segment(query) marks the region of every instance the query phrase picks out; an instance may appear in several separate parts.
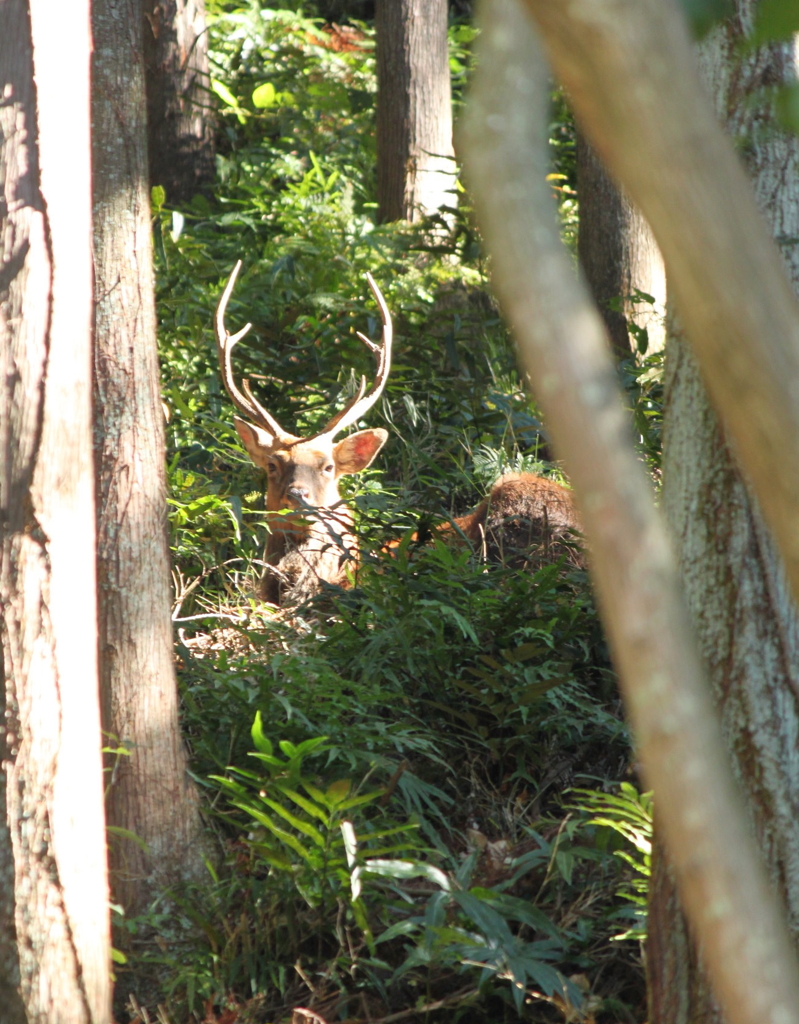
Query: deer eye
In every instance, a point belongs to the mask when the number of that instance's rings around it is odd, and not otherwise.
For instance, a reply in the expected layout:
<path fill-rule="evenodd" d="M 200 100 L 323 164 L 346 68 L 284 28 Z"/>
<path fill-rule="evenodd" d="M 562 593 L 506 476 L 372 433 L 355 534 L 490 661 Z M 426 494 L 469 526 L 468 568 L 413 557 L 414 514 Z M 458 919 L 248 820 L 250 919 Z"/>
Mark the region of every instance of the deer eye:
<path fill-rule="evenodd" d="M 329 464 L 324 467 L 324 472 L 328 474 L 332 474 L 334 472 L 335 468 L 334 464 Z"/>
<path fill-rule="evenodd" d="M 277 471 L 277 465 L 273 462 L 269 461 L 266 465 L 267 473 L 270 475 L 274 475 Z"/>

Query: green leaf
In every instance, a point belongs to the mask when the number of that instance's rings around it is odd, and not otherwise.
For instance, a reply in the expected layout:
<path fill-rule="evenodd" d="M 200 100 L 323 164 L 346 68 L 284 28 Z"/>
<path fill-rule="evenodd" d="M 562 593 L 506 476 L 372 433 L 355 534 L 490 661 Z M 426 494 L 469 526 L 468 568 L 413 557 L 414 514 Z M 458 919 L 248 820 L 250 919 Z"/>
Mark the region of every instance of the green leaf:
<path fill-rule="evenodd" d="M 770 41 L 787 40 L 799 30 L 799 0 L 760 0 L 755 20 L 752 42 L 757 45 Z"/>
<path fill-rule="evenodd" d="M 107 832 L 128 840 L 132 842 L 140 848 L 145 853 L 149 853 L 149 846 L 144 840 L 133 832 L 119 826 L 107 825 Z"/>
<path fill-rule="evenodd" d="M 336 810 L 343 811 L 356 807 L 371 803 L 379 799 L 385 792 L 384 788 L 368 793 L 359 795 L 342 801 L 336 805 Z"/>
<path fill-rule="evenodd" d="M 369 924 L 365 906 L 362 899 L 358 898 L 353 900 L 351 905 L 355 919 L 363 934 L 371 955 L 374 955 L 375 947 L 375 942 L 372 931 Z"/>
<path fill-rule="evenodd" d="M 218 80 L 212 79 L 211 84 L 211 89 L 223 102 L 227 106 L 233 110 L 236 114 L 238 121 L 242 124 L 246 123 L 246 112 L 241 108 L 236 99 L 227 86 Z"/>
<path fill-rule="evenodd" d="M 255 719 L 250 730 L 250 734 L 255 745 L 255 750 L 270 757 L 273 749 L 269 740 L 263 735 L 263 720 L 259 711 L 255 712 Z"/>
<path fill-rule="evenodd" d="M 499 894 L 492 890 L 479 887 L 472 887 L 470 893 L 488 904 L 504 917 L 518 921 L 546 934 L 552 938 L 561 941 L 560 935 L 557 928 L 543 912 L 526 900 L 521 899 L 503 894 Z"/>
<path fill-rule="evenodd" d="M 693 34 L 696 39 L 701 39 L 718 23 L 724 20 L 734 12 L 734 6 L 731 0 L 681 0 L 683 8 L 688 20 Z"/>
<path fill-rule="evenodd" d="M 295 756 L 304 757 L 313 752 L 321 752 L 330 748 L 322 746 L 328 741 L 328 736 L 321 736 L 303 741 L 295 747 L 291 744 L 287 744 L 294 752 L 290 755 L 286 756 Z M 281 742 L 281 750 L 284 746 Z"/>
<path fill-rule="evenodd" d="M 376 940 L 376 944 L 391 940 L 397 937 L 411 934 L 419 930 L 421 922 L 420 918 L 411 918 L 404 920 L 398 921 L 382 932 Z"/>
<path fill-rule="evenodd" d="M 449 891 L 451 887 L 449 879 L 443 871 L 431 865 L 409 861 L 374 858 L 367 860 L 363 866 L 364 871 L 381 876 L 405 879 L 417 877 L 424 877 L 438 885 L 444 890 Z"/>
<path fill-rule="evenodd" d="M 248 814 L 261 824 L 268 828 L 275 837 L 288 846 L 310 864 L 313 859 L 310 853 L 306 850 L 297 838 L 280 827 L 266 814 L 251 806 L 237 801 L 233 801 L 234 805 Z"/>
<path fill-rule="evenodd" d="M 270 754 L 254 752 L 249 752 L 249 756 L 259 759 L 265 764 L 285 770 L 289 768 L 288 763 Z"/>
<path fill-rule="evenodd" d="M 792 83 L 777 90 L 774 102 L 775 113 L 781 125 L 794 133 L 799 135 L 799 83 Z"/>
<path fill-rule="evenodd" d="M 304 778 L 301 783 L 301 784 L 311 797 L 320 807 L 327 807 L 329 806 L 326 794 Z"/>
<path fill-rule="evenodd" d="M 252 94 L 252 101 L 255 107 L 260 108 L 266 108 L 272 106 L 275 102 L 277 93 L 274 86 L 270 81 L 257 87 Z"/>
<path fill-rule="evenodd" d="M 499 940 L 510 945 L 513 938 L 506 920 L 485 901 L 471 893 L 455 892 L 453 898 L 476 926 L 481 930 L 487 939 Z"/>
<path fill-rule="evenodd" d="M 328 814 L 316 803 L 304 797 L 294 789 L 277 782 L 276 786 L 281 792 L 292 800 L 300 807 L 323 823 L 326 827 L 330 828 L 330 820 Z"/>
<path fill-rule="evenodd" d="M 468 639 L 476 645 L 480 644 L 477 635 L 472 625 L 452 606 L 438 601 L 421 599 L 417 602 L 420 607 L 427 607 L 436 611 L 442 616 L 451 620 L 460 630 L 464 639 Z"/>
<path fill-rule="evenodd" d="M 121 951 L 112 946 L 111 949 L 111 956 L 112 962 L 123 965 L 128 963 L 126 955 Z"/>
<path fill-rule="evenodd" d="M 212 80 L 211 87 L 214 93 L 228 106 L 238 110 L 239 104 L 235 97 L 224 83 L 217 80 Z"/>
<path fill-rule="evenodd" d="M 538 960 L 528 960 L 526 966 L 527 972 L 543 990 L 545 994 L 551 996 L 556 993 L 563 994 L 565 989 L 564 978 L 552 967 Z M 583 1000 L 576 986 L 571 985 L 569 995 L 577 999 L 577 1006 Z"/>
<path fill-rule="evenodd" d="M 267 797 L 263 796 L 259 799 L 295 828 L 316 843 L 320 848 L 324 849 L 325 845 L 325 839 L 318 829 L 309 823 L 299 818 L 287 809 L 277 802 Z"/>
<path fill-rule="evenodd" d="M 166 197 L 165 189 L 161 185 L 152 186 L 151 193 L 151 203 L 155 212 L 158 212 L 164 204 Z"/>

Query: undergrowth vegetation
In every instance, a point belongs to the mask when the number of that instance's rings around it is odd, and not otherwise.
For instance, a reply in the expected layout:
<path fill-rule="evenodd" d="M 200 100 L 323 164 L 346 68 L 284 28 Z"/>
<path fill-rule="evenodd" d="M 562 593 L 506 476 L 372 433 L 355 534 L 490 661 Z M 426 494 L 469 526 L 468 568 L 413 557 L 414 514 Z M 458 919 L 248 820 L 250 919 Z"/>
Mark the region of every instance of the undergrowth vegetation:
<path fill-rule="evenodd" d="M 130 955 L 119 971 L 155 971 L 167 995 L 172 1021 L 278 1021 L 302 1004 L 327 1019 L 402 1020 L 456 1011 L 462 1020 L 631 1020 L 640 1018 L 643 989 L 638 941 L 645 930 L 641 896 L 648 869 L 649 802 L 631 784 L 629 739 L 585 573 L 561 563 L 525 573 L 483 564 L 474 553 L 431 537 L 430 526 L 475 504 L 497 476 L 510 469 L 558 475 L 538 411 L 519 380 L 511 345 L 491 295 L 465 192 L 458 192 L 447 220 L 414 226 L 374 224 L 374 69 L 372 28 L 358 22 L 346 47 L 335 48 L 322 21 L 289 11 L 218 0 L 209 5 L 214 86 L 219 108 L 219 186 L 178 212 L 157 188 L 154 195 L 163 391 L 169 414 L 168 438 L 178 640 L 184 720 L 195 776 L 206 797 L 216 847 L 205 882 L 165 895 L 145 919 L 127 921 Z M 232 330 L 249 320 L 256 326 L 236 350 L 237 366 L 272 413 L 296 433 L 314 430 L 352 391 L 371 360 L 354 331 L 375 334 L 380 322 L 364 281 L 367 270 L 377 279 L 395 317 L 394 370 L 368 425 L 387 427 L 391 438 L 373 468 L 346 483 L 366 555 L 353 589 L 330 591 L 289 618 L 258 605 L 253 595 L 264 543 L 263 482 L 239 444 L 216 365 L 212 315 L 223 283 L 237 258 L 245 265 L 227 314 Z M 561 98 L 554 98 L 552 127 L 553 169 L 567 238 L 575 225 L 573 133 Z M 657 467 L 658 378 L 651 366 L 624 370 L 644 456 Z M 451 28 L 452 63 L 458 100 L 473 33 L 466 22 Z"/>

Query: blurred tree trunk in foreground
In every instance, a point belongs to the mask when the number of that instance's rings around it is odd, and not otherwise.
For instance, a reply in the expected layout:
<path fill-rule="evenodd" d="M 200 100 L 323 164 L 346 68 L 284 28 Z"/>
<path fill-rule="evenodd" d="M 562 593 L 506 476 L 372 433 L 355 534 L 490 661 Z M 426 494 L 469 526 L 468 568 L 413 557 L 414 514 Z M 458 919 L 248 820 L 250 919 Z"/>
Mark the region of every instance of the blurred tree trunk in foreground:
<path fill-rule="evenodd" d="M 669 547 L 630 438 L 599 320 L 564 251 L 546 188 L 548 83 L 533 24 L 540 33 L 560 81 L 603 160 L 647 217 L 663 252 L 675 301 L 703 374 L 781 550 L 794 596 L 799 588 L 799 306 L 745 177 L 702 89 L 682 11 L 673 0 L 525 0 L 528 20 L 515 0 L 493 0 L 486 8 L 467 127 L 466 167 L 492 262 L 492 276 L 559 452 L 574 484 L 602 614 L 611 643 L 646 782 L 654 788 L 658 830 L 678 882 L 681 900 L 727 1024 L 799 1023 L 799 977 L 794 939 L 781 913 L 785 904 L 796 929 L 796 686 L 783 665 L 772 668 L 776 684 L 739 700 L 732 694 L 742 679 L 727 677 L 722 702 L 730 701 L 738 720 L 719 725 Z M 696 977 L 685 935 L 659 904 L 656 883 L 648 951 L 652 979 L 650 1021 L 714 1020 L 716 1010 L 684 986 Z M 716 509 L 701 532 L 728 578 L 740 564 L 739 537 L 729 534 L 727 510 Z M 745 802 L 734 782 L 727 743 L 733 737 L 741 746 Z M 788 606 L 787 584 L 779 572 L 763 588 L 772 604 Z M 778 660 L 793 652 L 791 634 L 757 655 Z M 720 609 L 725 616 L 766 614 L 756 595 L 749 605 Z M 703 479 L 699 497 L 710 504 L 722 481 Z M 701 638 L 725 636 L 717 625 L 699 622 Z M 746 647 L 748 623 L 741 622 L 735 640 Z M 685 429 L 700 432 L 689 407 Z M 755 841 L 762 840 L 771 880 Z M 718 612 L 693 605 L 695 617 Z M 791 615 L 782 624 L 794 634 Z"/>
<path fill-rule="evenodd" d="M 94 0 L 92 86 L 94 184 L 95 320 L 94 381 L 96 484 L 98 528 L 99 658 L 103 720 L 109 746 L 127 750 L 115 763 L 106 795 L 109 825 L 135 834 L 146 846 L 112 833 L 109 852 L 113 895 L 129 915 L 140 913 L 164 885 L 197 873 L 203 865 L 197 795 L 188 775 L 178 720 L 178 700 L 172 645 L 166 511 L 164 419 L 160 399 L 149 200 L 148 196 L 141 12 L 138 0 Z"/>
<path fill-rule="evenodd" d="M 0 4 L 0 336 L 0 661 L 3 672 L 0 737 L 0 1016 L 4 1024 L 109 1024 L 110 954 L 96 649 L 93 483 L 91 441 L 91 318 L 92 314 L 89 101 L 90 28 L 88 2 L 54 6 L 42 0 L 6 0 Z M 64 171 L 65 153 L 69 153 L 69 174 Z"/>
<path fill-rule="evenodd" d="M 215 158 L 204 0 L 141 0 L 144 19 L 143 34 L 146 87 L 150 186 L 163 186 L 168 205 L 181 205 L 212 184 L 215 178 Z"/>
<path fill-rule="evenodd" d="M 726 432 L 710 404 L 696 362 L 678 329 L 668 339 L 663 454 L 663 505 L 673 531 L 701 651 L 721 714 L 722 726 L 738 780 L 745 793 L 753 827 L 793 929 L 793 941 L 799 941 L 799 763 L 795 755 L 799 727 L 799 622 L 776 548 L 749 493 Z M 744 45 L 755 6 L 752 0 L 737 0 L 735 15 L 713 31 L 700 48 L 701 66 L 717 115 L 739 145 L 759 205 L 782 248 L 784 264 L 796 291 L 799 285 L 799 140 L 776 124 L 770 96 L 762 89 L 795 80 L 794 43 L 776 44 L 748 52 Z M 722 1017 L 690 942 L 671 876 L 663 857 L 656 855 L 650 898 L 650 935 L 648 968 L 652 999 L 651 1024 L 679 1024 L 694 1021 L 720 1022 Z"/>
<path fill-rule="evenodd" d="M 648 332 L 648 352 L 661 351 L 665 341 L 666 276 L 662 258 L 656 242 L 645 220 L 614 182 L 579 128 L 576 141 L 577 187 L 579 202 L 578 254 L 592 294 L 606 324 L 616 358 L 623 359 L 636 352 L 636 345 L 628 330 L 628 319 Z M 655 305 L 634 301 L 636 289 L 655 298 Z M 619 302 L 621 308 L 610 308 L 610 304 Z"/>
<path fill-rule="evenodd" d="M 446 206 L 455 207 L 455 168 L 452 135 L 451 89 L 447 39 L 447 0 L 377 0 L 375 13 L 378 87 L 377 112 L 377 182 L 378 218 L 381 223 L 400 220 L 415 221 Z"/>

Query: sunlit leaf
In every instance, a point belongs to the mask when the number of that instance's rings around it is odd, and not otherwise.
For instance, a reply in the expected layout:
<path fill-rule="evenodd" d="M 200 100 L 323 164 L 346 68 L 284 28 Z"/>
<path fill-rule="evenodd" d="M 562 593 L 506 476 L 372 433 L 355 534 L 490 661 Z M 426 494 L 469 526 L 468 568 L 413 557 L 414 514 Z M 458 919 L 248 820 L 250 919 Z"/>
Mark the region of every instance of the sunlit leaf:
<path fill-rule="evenodd" d="M 270 756 L 273 754 L 273 746 L 270 740 L 264 735 L 262 717 L 259 709 L 256 713 L 251 730 L 251 734 L 253 742 L 257 750 L 261 753 Z"/>
<path fill-rule="evenodd" d="M 276 91 L 274 85 L 270 82 L 266 82 L 255 89 L 252 94 L 252 101 L 255 107 L 260 108 L 266 108 L 271 106 L 275 103 L 276 95 Z"/>
<path fill-rule="evenodd" d="M 233 94 L 225 84 L 217 80 L 212 80 L 211 87 L 215 94 L 227 105 L 233 108 L 238 108 L 238 102 Z"/>
<path fill-rule="evenodd" d="M 305 811 L 319 820 L 327 827 L 329 827 L 330 821 L 328 814 L 318 804 L 304 797 L 294 789 L 290 787 L 277 782 L 276 787 Z"/>
<path fill-rule="evenodd" d="M 326 844 L 324 837 L 318 829 L 309 823 L 301 819 L 279 803 L 265 796 L 261 796 L 262 802 L 268 806 L 286 821 L 313 841 L 321 848 L 324 849 Z M 249 813 L 253 813 L 251 807 Z"/>
<path fill-rule="evenodd" d="M 443 871 L 431 865 L 418 863 L 410 861 L 381 859 L 375 858 L 366 861 L 363 868 L 370 873 L 395 878 L 405 878 L 424 877 L 434 882 L 448 892 L 451 887 L 449 879 Z"/>

